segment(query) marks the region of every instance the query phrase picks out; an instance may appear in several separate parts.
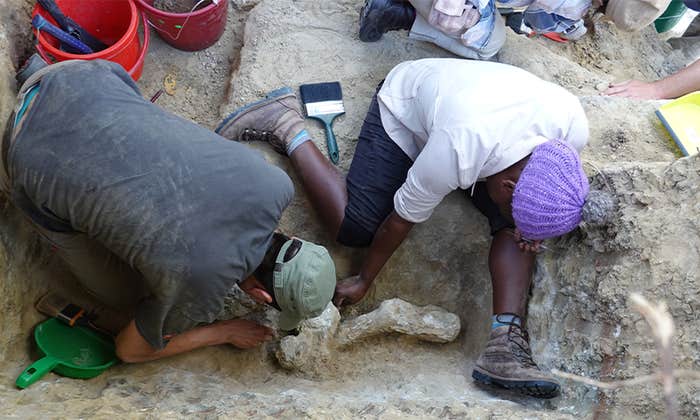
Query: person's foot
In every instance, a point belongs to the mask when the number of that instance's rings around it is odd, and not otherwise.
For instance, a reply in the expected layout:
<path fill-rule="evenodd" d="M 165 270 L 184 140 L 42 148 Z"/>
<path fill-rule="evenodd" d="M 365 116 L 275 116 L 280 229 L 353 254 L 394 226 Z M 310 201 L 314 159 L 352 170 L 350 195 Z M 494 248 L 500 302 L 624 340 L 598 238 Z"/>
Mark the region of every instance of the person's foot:
<path fill-rule="evenodd" d="M 395 30 L 409 30 L 413 24 L 416 17 L 416 12 L 411 4 L 402 0 L 366 0 L 364 5 L 360 13 L 360 22 L 359 37 L 362 42 L 374 42 L 380 39 L 384 33 Z"/>
<path fill-rule="evenodd" d="M 490 339 L 484 351 L 477 361 L 472 376 L 479 383 L 499 386 L 506 389 L 518 391 L 537 398 L 552 398 L 558 395 L 560 390 L 560 385 L 552 376 L 540 370 L 532 358 L 527 331 L 514 323 L 492 329 Z"/>
<path fill-rule="evenodd" d="M 514 12 L 506 15 L 506 25 L 512 29 L 515 33 L 528 35 L 532 33 L 532 29 L 527 26 L 524 22 L 524 14 L 521 12 Z"/>
<path fill-rule="evenodd" d="M 568 40 L 575 41 L 580 39 L 587 33 L 587 29 L 585 25 L 583 20 L 579 20 L 559 35 L 563 38 Z"/>
<path fill-rule="evenodd" d="M 239 141 L 264 141 L 269 143 L 276 152 L 287 155 L 287 147 L 294 139 L 298 135 L 304 131 L 304 118 L 301 111 L 300 103 L 291 88 L 285 87 L 268 93 L 265 98 L 247 105 L 235 111 L 225 118 L 215 131 L 220 135 L 229 139 Z"/>

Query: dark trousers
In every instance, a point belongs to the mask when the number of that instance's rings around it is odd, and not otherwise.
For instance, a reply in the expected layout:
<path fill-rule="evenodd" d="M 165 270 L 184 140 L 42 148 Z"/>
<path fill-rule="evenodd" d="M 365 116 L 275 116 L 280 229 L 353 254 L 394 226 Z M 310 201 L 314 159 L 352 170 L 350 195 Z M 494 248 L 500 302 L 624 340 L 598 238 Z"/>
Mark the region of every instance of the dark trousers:
<path fill-rule="evenodd" d="M 337 241 L 344 245 L 354 247 L 365 247 L 370 245 L 375 233 L 386 218 L 394 209 L 394 195 L 405 181 L 413 162 L 387 134 L 381 122 L 379 105 L 375 94 L 360 132 L 358 142 L 347 178 L 348 203 L 345 212 L 345 217 L 338 233 Z M 475 206 L 488 218 L 492 235 L 504 228 L 512 228 L 513 224 L 500 214 L 499 209 L 489 196 L 484 182 L 478 182 L 475 187 L 473 196 L 467 194 Z"/>

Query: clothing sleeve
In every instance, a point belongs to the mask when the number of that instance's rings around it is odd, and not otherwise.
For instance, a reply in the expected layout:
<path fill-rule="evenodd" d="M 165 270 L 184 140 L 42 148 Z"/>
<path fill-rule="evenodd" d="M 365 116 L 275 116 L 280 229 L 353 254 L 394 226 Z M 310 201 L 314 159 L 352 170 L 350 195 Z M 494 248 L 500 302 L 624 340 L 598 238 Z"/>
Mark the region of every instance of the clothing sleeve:
<path fill-rule="evenodd" d="M 407 179 L 394 196 L 394 209 L 403 219 L 415 223 L 422 223 L 431 216 L 435 208 L 447 194 L 456 189 L 467 187 L 477 180 L 481 166 L 486 159 L 479 141 L 470 141 L 468 130 L 449 130 L 440 129 L 431 133 L 427 143 L 408 172 Z M 472 146 L 470 152 L 455 150 L 453 140 L 463 142 Z"/>

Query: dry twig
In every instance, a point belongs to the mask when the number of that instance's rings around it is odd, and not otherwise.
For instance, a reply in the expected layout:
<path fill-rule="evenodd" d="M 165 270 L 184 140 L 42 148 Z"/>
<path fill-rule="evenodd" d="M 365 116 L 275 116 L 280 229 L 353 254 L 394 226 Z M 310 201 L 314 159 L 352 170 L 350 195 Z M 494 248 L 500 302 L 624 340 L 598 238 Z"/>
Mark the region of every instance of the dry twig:
<path fill-rule="evenodd" d="M 652 304 L 639 294 L 633 293 L 630 297 L 631 304 L 645 319 L 649 326 L 656 345 L 660 363 L 659 372 L 627 380 L 604 382 L 581 376 L 567 373 L 554 369 L 552 373 L 560 377 L 604 389 L 610 390 L 652 382 L 659 382 L 663 385 L 664 397 L 668 419 L 673 420 L 678 420 L 678 406 L 675 389 L 676 378 L 688 378 L 700 380 L 700 372 L 685 370 L 673 370 L 673 361 L 672 341 L 675 328 L 673 320 L 665 303 L 662 302 L 656 305 Z"/>
<path fill-rule="evenodd" d="M 551 372 L 555 375 L 562 378 L 571 380 L 602 389 L 611 390 L 619 389 L 623 387 L 639 385 L 660 380 L 661 376 L 659 373 L 633 378 L 627 380 L 611 381 L 600 381 L 586 377 L 561 371 L 556 369 L 552 369 Z M 674 370 L 673 374 L 676 379 L 683 379 L 700 380 L 700 372 L 688 370 Z"/>

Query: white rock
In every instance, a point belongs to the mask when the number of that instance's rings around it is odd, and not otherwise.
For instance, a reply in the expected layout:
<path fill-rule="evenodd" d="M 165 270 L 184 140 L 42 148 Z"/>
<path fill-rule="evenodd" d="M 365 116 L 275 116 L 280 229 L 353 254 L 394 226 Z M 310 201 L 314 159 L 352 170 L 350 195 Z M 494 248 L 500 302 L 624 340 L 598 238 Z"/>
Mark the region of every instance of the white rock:
<path fill-rule="evenodd" d="M 434 305 L 420 307 L 399 299 L 392 299 L 383 302 L 378 309 L 341 324 L 337 339 L 339 345 L 347 345 L 370 336 L 386 333 L 399 333 L 416 337 L 425 341 L 444 343 L 452 341 L 458 336 L 461 326 L 458 316 Z"/>

